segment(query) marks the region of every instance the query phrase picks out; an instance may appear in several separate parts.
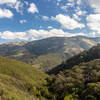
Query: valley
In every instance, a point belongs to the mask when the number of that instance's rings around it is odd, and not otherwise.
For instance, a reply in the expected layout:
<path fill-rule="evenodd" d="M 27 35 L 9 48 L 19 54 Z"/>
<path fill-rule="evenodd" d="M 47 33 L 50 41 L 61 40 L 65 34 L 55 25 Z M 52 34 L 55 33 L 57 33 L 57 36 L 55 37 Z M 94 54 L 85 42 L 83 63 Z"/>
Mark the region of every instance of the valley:
<path fill-rule="evenodd" d="M 25 62 L 34 66 L 36 66 L 45 72 L 47 72 L 58 65 L 63 61 L 64 61 L 69 58 L 85 50 L 87 50 L 94 46 L 98 43 L 100 42 L 100 38 L 92 38 L 81 36 L 77 36 L 75 37 L 68 37 L 70 38 L 64 37 L 53 37 L 36 41 L 28 42 L 19 42 L 9 43 L 1 44 L 0 47 L 0 56 L 1 56 L 14 59 Z"/>
<path fill-rule="evenodd" d="M 16 42 L 1 44 L 0 47 L 0 94 L 1 100 L 99 100 L 100 98 L 100 49 L 99 38 L 92 38 L 80 36 L 79 36 L 67 38 L 61 37 L 57 37 L 49 38 L 37 41 L 27 42 Z"/>

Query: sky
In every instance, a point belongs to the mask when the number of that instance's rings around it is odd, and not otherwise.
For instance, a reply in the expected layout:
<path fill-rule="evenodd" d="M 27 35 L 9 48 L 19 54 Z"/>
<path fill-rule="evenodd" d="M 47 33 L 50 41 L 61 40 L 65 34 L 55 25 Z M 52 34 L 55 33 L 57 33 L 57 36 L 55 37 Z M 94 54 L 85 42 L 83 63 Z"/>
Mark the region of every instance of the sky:
<path fill-rule="evenodd" d="M 100 0 L 0 0 L 0 43 L 18 41 L 30 41 L 42 39 L 50 37 L 68 37 L 80 35 L 87 36 L 96 37 L 100 36 Z"/>

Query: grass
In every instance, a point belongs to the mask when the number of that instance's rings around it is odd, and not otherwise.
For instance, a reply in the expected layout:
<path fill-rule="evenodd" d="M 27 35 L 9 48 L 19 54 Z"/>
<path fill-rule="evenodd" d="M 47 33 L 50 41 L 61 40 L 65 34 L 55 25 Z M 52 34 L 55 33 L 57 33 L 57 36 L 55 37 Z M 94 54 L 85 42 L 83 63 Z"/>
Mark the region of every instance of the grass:
<path fill-rule="evenodd" d="M 0 95 L 2 99 L 3 100 L 37 100 L 34 95 L 35 94 L 32 89 L 35 87 L 36 89 L 43 86 L 41 85 L 43 84 L 47 81 L 44 80 L 49 76 L 39 70 L 25 63 L 9 59 L 2 57 L 0 57 Z"/>

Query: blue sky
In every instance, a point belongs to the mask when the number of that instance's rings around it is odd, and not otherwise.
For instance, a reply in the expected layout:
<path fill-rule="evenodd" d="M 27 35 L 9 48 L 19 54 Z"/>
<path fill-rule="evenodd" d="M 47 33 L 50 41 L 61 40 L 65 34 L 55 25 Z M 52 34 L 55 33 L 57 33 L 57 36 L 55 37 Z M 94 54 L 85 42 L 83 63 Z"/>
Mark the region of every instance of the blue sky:
<path fill-rule="evenodd" d="M 0 0 L 0 43 L 6 42 L 17 41 L 29 41 L 36 40 L 49 37 L 56 37 L 54 36 L 60 37 L 64 36 L 67 37 L 79 35 L 91 36 L 93 37 L 100 36 L 100 23 L 99 25 L 100 19 L 100 1 L 98 0 Z"/>

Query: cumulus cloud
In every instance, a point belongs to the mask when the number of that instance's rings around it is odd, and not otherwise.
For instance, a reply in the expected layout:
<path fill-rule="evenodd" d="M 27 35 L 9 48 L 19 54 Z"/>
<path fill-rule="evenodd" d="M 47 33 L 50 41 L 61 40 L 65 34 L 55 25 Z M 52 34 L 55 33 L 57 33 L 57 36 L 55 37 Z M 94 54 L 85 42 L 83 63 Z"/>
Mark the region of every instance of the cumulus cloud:
<path fill-rule="evenodd" d="M 91 15 L 87 16 L 86 21 L 87 19 L 87 24 L 90 29 L 94 31 L 98 34 L 100 34 L 100 14 L 89 14 Z"/>
<path fill-rule="evenodd" d="M 67 33 L 60 29 L 51 29 L 50 31 L 44 30 L 30 30 L 27 32 L 31 35 L 29 36 L 32 36 L 37 39 L 39 38 L 43 39 L 41 38 L 54 37 L 59 37 L 63 36 L 61 37 L 65 36 L 69 36 L 70 34 Z"/>
<path fill-rule="evenodd" d="M 76 14 L 79 16 L 83 16 L 87 14 L 87 12 L 85 11 L 80 10 L 76 11 Z"/>
<path fill-rule="evenodd" d="M 96 13 L 100 13 L 100 0 L 88 0 L 89 3 L 92 8 L 94 8 L 94 10 Z"/>
<path fill-rule="evenodd" d="M 57 0 L 57 2 L 61 2 L 63 0 Z"/>
<path fill-rule="evenodd" d="M 22 9 L 23 7 L 23 3 L 19 1 L 17 1 L 14 7 L 13 5 L 13 8 L 15 8 L 17 12 L 21 13 L 22 14 L 23 13 Z"/>
<path fill-rule="evenodd" d="M 61 5 L 61 9 L 64 11 L 67 11 L 67 7 L 69 7 L 67 5 L 63 5 L 62 7 Z"/>
<path fill-rule="evenodd" d="M 77 21 L 72 18 L 70 18 L 70 17 L 66 15 L 58 14 L 57 16 L 56 14 L 55 20 L 61 24 L 63 28 L 73 30 L 71 29 L 82 28 L 86 26 L 82 23 L 77 22 Z"/>
<path fill-rule="evenodd" d="M 27 20 L 23 19 L 23 20 L 18 21 L 22 24 L 27 22 Z"/>
<path fill-rule="evenodd" d="M 67 0 L 67 3 L 65 5 L 61 6 L 61 8 L 63 11 L 67 11 L 67 9 L 71 7 L 72 9 L 74 6 L 74 9 L 77 4 L 78 8 L 82 3 L 82 0 Z"/>
<path fill-rule="evenodd" d="M 91 14 L 87 16 L 86 21 L 87 19 L 87 24 L 88 26 L 92 31 L 91 35 L 96 36 L 96 34 L 100 34 L 100 0 L 90 0 L 88 1 L 90 5 L 94 10 L 95 14 Z"/>
<path fill-rule="evenodd" d="M 26 32 L 14 32 L 6 31 L 4 32 L 0 32 L 0 38 L 7 39 L 11 39 L 12 40 L 17 39 L 24 40 L 28 40 Z"/>
<path fill-rule="evenodd" d="M 75 20 L 80 21 L 82 18 L 82 16 L 86 16 L 87 15 L 87 11 L 80 8 L 84 7 L 83 6 L 82 0 L 67 0 L 67 2 L 63 5 L 61 7 L 62 10 L 68 12 L 73 11 L 74 13 L 72 15 Z"/>
<path fill-rule="evenodd" d="M 6 4 L 8 6 L 12 8 L 17 9 L 15 10 L 19 13 L 22 13 L 22 10 L 21 10 L 23 7 L 23 3 L 21 1 L 17 0 L 0 0 L 0 5 Z"/>
<path fill-rule="evenodd" d="M 81 5 L 82 1 L 83 0 L 77 0 L 77 4 L 80 5 Z"/>
<path fill-rule="evenodd" d="M 0 4 L 8 4 L 6 3 L 13 4 L 14 4 L 18 1 L 16 0 L 0 0 Z"/>
<path fill-rule="evenodd" d="M 28 33 L 30 36 L 31 37 L 34 39 L 41 39 L 51 37 L 69 37 L 79 35 L 86 35 L 83 33 L 74 34 L 66 32 L 65 32 L 61 29 L 52 29 L 48 31 L 46 30 L 37 30 L 31 29 L 33 30 L 29 30 Z"/>
<path fill-rule="evenodd" d="M 49 19 L 49 17 L 47 16 L 42 16 L 42 18 L 44 21 L 48 21 Z"/>
<path fill-rule="evenodd" d="M 28 7 L 28 12 L 30 13 L 34 13 L 32 14 L 37 13 L 39 12 L 38 9 L 34 3 L 31 3 L 29 9 Z"/>
<path fill-rule="evenodd" d="M 52 26 L 48 26 L 48 29 L 53 29 L 53 27 Z"/>
<path fill-rule="evenodd" d="M 61 1 L 63 0 L 57 0 L 57 6 L 59 6 Z"/>
<path fill-rule="evenodd" d="M 10 10 L 6 9 L 1 9 L 0 7 L 0 18 L 12 18 L 13 16 L 13 14 Z"/>
<path fill-rule="evenodd" d="M 67 8 L 74 7 L 75 3 L 74 0 L 68 0 L 68 3 L 64 4 L 66 5 L 61 6 L 61 8 L 63 11 L 67 11 Z"/>
<path fill-rule="evenodd" d="M 77 14 L 73 14 L 73 19 L 80 21 L 81 19 Z"/>
<path fill-rule="evenodd" d="M 65 32 L 61 29 L 52 29 L 48 31 L 49 30 L 41 30 L 43 29 L 39 30 L 32 29 L 30 30 L 29 30 L 25 32 L 9 32 L 11 31 L 0 32 L 0 38 L 7 39 L 12 39 L 12 40 L 16 39 L 25 40 L 37 40 L 50 37 L 69 37 L 79 35 L 86 35 L 83 33 L 73 33 L 75 34 L 71 33 Z"/>

